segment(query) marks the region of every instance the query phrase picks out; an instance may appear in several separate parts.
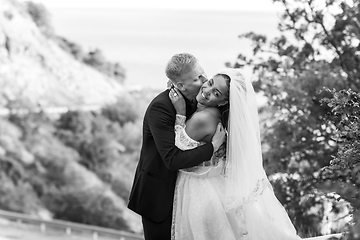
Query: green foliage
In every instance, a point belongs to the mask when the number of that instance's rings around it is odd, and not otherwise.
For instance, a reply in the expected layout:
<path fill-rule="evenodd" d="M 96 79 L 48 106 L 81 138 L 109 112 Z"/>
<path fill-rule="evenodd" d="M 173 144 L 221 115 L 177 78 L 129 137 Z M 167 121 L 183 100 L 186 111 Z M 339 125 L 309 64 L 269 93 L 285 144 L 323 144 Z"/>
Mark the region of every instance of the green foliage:
<path fill-rule="evenodd" d="M 117 148 L 118 144 L 109 134 L 103 133 L 93 137 L 92 141 L 88 142 L 84 142 L 81 153 L 88 167 L 96 172 L 99 167 L 107 167 L 114 161 L 118 160 L 120 157 L 119 149 Z"/>
<path fill-rule="evenodd" d="M 137 106 L 135 104 L 133 99 L 127 97 L 123 97 L 118 100 L 117 104 L 108 105 L 102 109 L 102 114 L 106 117 L 113 122 L 118 122 L 122 127 L 125 123 L 130 122 L 135 122 L 135 121 L 139 116 L 139 114 L 137 110 Z"/>
<path fill-rule="evenodd" d="M 84 52 L 81 46 L 73 42 L 72 42 L 65 38 L 60 36 L 57 36 L 55 39 L 58 45 L 64 50 L 68 53 L 72 55 L 76 60 L 82 61 L 82 60 L 86 54 Z"/>
<path fill-rule="evenodd" d="M 21 141 L 22 133 L 18 127 L 4 119 L 0 119 L 0 133 L 1 131 L 0 140 L 0 208 L 2 209 L 19 212 L 32 213 L 37 211 L 42 208 L 41 203 L 31 184 L 28 183 L 29 173 L 26 171 L 29 164 L 31 164 L 33 159 L 31 154 L 25 148 Z"/>
<path fill-rule="evenodd" d="M 114 79 L 115 79 L 121 83 L 123 83 L 125 76 L 125 69 L 118 63 L 113 63 L 105 60 L 105 58 L 103 54 L 100 49 L 96 49 L 92 51 L 91 51 L 83 58 L 83 62 L 90 66 L 91 66 L 108 76 Z"/>
<path fill-rule="evenodd" d="M 350 228 L 348 239 L 356 239 L 355 235 L 360 236 L 360 165 L 360 94 L 351 90 L 352 89 L 338 91 L 334 90 L 326 89 L 327 92 L 331 93 L 332 97 L 323 99 L 323 103 L 331 107 L 331 115 L 329 115 L 329 121 L 336 126 L 336 131 L 333 136 L 334 140 L 339 144 L 339 149 L 328 167 L 322 169 L 320 177 L 322 181 L 318 184 L 322 189 L 329 192 L 334 191 L 351 204 L 354 216 L 353 218 L 354 224 Z"/>
<path fill-rule="evenodd" d="M 18 212 L 29 213 L 34 213 L 41 209 L 41 203 L 38 197 L 30 184 L 24 181 L 20 181 L 14 182 L 6 173 L 3 169 L 0 173 L 0 208 L 5 210 Z"/>
<path fill-rule="evenodd" d="M 355 1 L 350 6 L 347 1 L 337 0 L 329 1 L 273 0 L 284 8 L 279 26 L 280 36 L 269 41 L 265 36 L 251 32 L 239 36 L 248 39 L 252 42 L 253 56 L 249 57 L 240 54 L 236 63 L 226 65 L 239 68 L 246 67 L 252 67 L 255 76 L 254 88 L 268 98 L 268 103 L 261 111 L 268 117 L 262 121 L 265 128 L 263 133 L 264 155 L 264 164 L 268 174 L 294 174 L 300 177 L 295 180 L 287 181 L 280 179 L 274 182 L 276 194 L 285 205 L 298 230 L 313 235 L 320 235 L 320 218 L 315 218 L 310 214 L 312 206 L 319 205 L 316 215 L 322 217 L 324 208 L 320 206 L 323 200 L 316 184 L 320 169 L 329 165 L 332 158 L 342 148 L 334 137 L 335 124 L 326 120 L 326 115 L 332 107 L 321 103 L 322 98 L 331 96 L 330 92 L 322 91 L 323 87 L 339 89 L 351 87 L 357 91 L 360 86 L 360 68 L 359 59 L 360 44 L 358 40 L 360 36 L 359 25 L 359 1 Z"/>
<path fill-rule="evenodd" d="M 142 137 L 141 139 L 142 133 L 142 124 L 143 124 L 142 120 L 139 119 L 135 122 L 129 122 L 125 123 L 123 127 L 121 129 L 121 139 L 120 141 L 125 148 L 128 153 L 138 152 L 138 154 L 141 147 Z"/>
<path fill-rule="evenodd" d="M 69 111 L 61 115 L 57 122 L 57 128 L 60 130 L 68 131 L 75 134 L 82 134 L 86 135 L 91 134 L 91 113 L 87 112 L 79 111 Z"/>
<path fill-rule="evenodd" d="M 128 224 L 124 218 L 123 213 L 129 194 L 137 159 L 139 154 L 141 138 L 139 115 L 130 98 L 121 100 L 113 106 L 109 106 L 98 112 L 71 111 L 62 115 L 56 120 L 51 119 L 44 113 L 29 113 L 21 115 L 11 115 L 6 119 L 0 119 L 0 183 L 0 208 L 15 211 L 27 213 L 37 213 L 46 209 L 52 213 L 55 218 L 126 230 L 129 230 Z M 127 109 L 128 105 L 133 106 Z"/>
<path fill-rule="evenodd" d="M 278 199 L 288 211 L 288 213 L 294 225 L 297 226 L 298 234 L 302 236 L 308 236 L 316 234 L 319 232 L 319 226 L 321 222 L 323 217 L 323 213 L 316 211 L 322 208 L 322 200 L 319 196 L 318 192 L 309 184 L 309 181 L 305 181 L 297 174 L 273 174 L 270 178 L 271 183 Z M 293 202 L 294 198 L 302 202 L 296 205 L 295 206 Z M 309 194 L 304 194 L 305 191 Z"/>
<path fill-rule="evenodd" d="M 121 216 L 122 216 L 122 211 L 119 207 L 115 205 L 111 198 L 106 194 L 106 190 L 97 189 L 87 190 L 82 190 L 78 189 L 74 190 L 68 189 L 52 189 L 44 198 L 47 207 L 53 211 L 55 218 L 76 222 L 112 228 L 122 230 L 129 230 L 128 225 Z"/>
<path fill-rule="evenodd" d="M 95 173 L 103 181 L 110 185 L 112 190 L 119 196 L 125 199 L 129 198 L 128 197 L 136 162 L 140 148 L 141 138 L 141 128 L 140 121 L 138 121 L 139 113 L 135 111 L 134 102 L 127 98 L 121 98 L 116 104 L 107 106 L 101 110 L 101 114 L 97 113 L 76 112 L 76 111 L 66 113 L 61 116 L 57 123 L 58 130 L 56 134 L 66 145 L 74 149 L 79 153 L 80 157 L 79 163 Z"/>

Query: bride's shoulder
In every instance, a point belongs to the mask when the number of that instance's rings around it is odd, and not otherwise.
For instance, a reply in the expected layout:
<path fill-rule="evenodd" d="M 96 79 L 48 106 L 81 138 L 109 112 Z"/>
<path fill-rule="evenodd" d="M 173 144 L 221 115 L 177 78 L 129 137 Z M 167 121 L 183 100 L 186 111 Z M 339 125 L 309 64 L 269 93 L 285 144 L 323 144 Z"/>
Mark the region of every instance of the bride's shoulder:
<path fill-rule="evenodd" d="M 193 139 L 197 141 L 206 141 L 204 142 L 210 141 L 212 136 L 216 130 L 217 125 L 219 121 L 219 118 L 214 110 L 211 110 L 207 108 L 206 110 L 199 111 L 194 114 L 186 123 L 186 133 Z"/>
<path fill-rule="evenodd" d="M 197 123 L 197 125 L 208 124 L 215 122 L 217 123 L 220 116 L 220 113 L 218 109 L 216 108 L 207 108 L 205 109 L 197 112 L 192 116 L 190 120 Z"/>

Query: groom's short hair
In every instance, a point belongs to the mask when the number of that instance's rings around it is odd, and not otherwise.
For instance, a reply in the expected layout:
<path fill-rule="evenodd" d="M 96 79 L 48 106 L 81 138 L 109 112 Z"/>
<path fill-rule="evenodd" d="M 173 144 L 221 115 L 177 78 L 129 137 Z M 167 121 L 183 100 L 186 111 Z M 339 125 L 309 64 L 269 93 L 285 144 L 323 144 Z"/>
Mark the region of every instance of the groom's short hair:
<path fill-rule="evenodd" d="M 181 53 L 179 54 L 175 54 L 168 62 L 166 66 L 165 72 L 167 77 L 172 81 L 176 81 L 176 79 L 184 74 L 188 73 L 190 71 L 195 67 L 198 62 L 198 61 L 192 54 L 186 53 Z"/>

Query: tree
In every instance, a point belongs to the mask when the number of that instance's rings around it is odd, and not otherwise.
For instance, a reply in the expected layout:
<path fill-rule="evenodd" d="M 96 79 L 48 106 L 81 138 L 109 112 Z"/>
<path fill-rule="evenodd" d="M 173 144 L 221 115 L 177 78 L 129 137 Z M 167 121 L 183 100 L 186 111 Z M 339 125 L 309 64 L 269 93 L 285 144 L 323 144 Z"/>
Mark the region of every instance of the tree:
<path fill-rule="evenodd" d="M 113 63 L 106 60 L 101 50 L 97 49 L 91 51 L 86 55 L 84 56 L 83 61 L 86 64 L 96 69 L 106 75 L 116 80 L 120 83 L 123 83 L 125 78 L 125 69 L 118 63 Z"/>
<path fill-rule="evenodd" d="M 334 134 L 333 139 L 339 143 L 339 150 L 332 160 L 330 166 L 322 169 L 320 177 L 322 181 L 319 183 L 319 187 L 326 191 L 332 192 L 334 191 L 351 204 L 353 208 L 354 222 L 353 226 L 350 226 L 350 231 L 348 235 L 348 239 L 359 239 L 355 237 L 360 235 L 360 151 L 360 94 L 353 91 L 351 89 L 338 91 L 328 89 L 326 90 L 332 94 L 332 98 L 324 98 L 322 102 L 327 104 L 332 110 L 330 115 L 329 113 L 329 120 L 335 125 L 337 130 Z"/>
<path fill-rule="evenodd" d="M 106 189 L 93 188 L 90 190 L 63 188 L 59 189 L 54 189 L 48 192 L 44 199 L 44 201 L 48 207 L 52 210 L 56 219 L 60 219 L 75 222 L 123 230 L 130 231 L 128 224 L 123 217 L 123 211 L 125 207 L 116 203 L 116 199 L 109 197 Z"/>
<path fill-rule="evenodd" d="M 85 54 L 81 46 L 80 45 L 68 40 L 69 39 L 63 38 L 65 37 L 56 36 L 54 39 L 60 47 L 68 53 L 72 55 L 76 60 L 81 61 L 83 60 Z"/>
<path fill-rule="evenodd" d="M 135 122 L 139 117 L 139 113 L 137 109 L 137 107 L 132 98 L 126 97 L 126 96 L 118 99 L 117 103 L 106 106 L 102 109 L 102 115 L 103 115 L 110 120 L 114 122 L 116 122 L 122 126 L 128 122 Z"/>
<path fill-rule="evenodd" d="M 321 194 L 315 184 L 318 180 L 318 171 L 322 168 L 329 165 L 331 158 L 338 152 L 338 144 L 332 137 L 336 128 L 333 122 L 326 121 L 326 115 L 330 110 L 329 106 L 320 102 L 323 97 L 331 97 L 331 93 L 325 91 L 319 92 L 324 86 L 336 90 L 351 87 L 357 92 L 360 88 L 360 46 L 359 1 L 356 0 L 351 4 L 343 0 L 274 0 L 274 2 L 282 5 L 283 11 L 279 26 L 280 36 L 270 41 L 265 36 L 251 32 L 239 36 L 251 40 L 253 48 L 253 56 L 249 57 L 240 54 L 236 63 L 226 63 L 230 67 L 252 67 L 255 78 L 254 86 L 257 91 L 263 93 L 268 99 L 267 105 L 260 110 L 268 116 L 264 121 L 263 141 L 264 145 L 264 164 L 268 174 L 272 175 L 276 193 L 281 199 L 288 211 L 300 234 L 320 234 L 320 222 L 310 221 L 312 215 L 310 209 L 319 204 L 318 215 L 321 216 Z M 287 181 L 274 177 L 280 174 L 285 174 L 287 179 L 292 179 Z"/>

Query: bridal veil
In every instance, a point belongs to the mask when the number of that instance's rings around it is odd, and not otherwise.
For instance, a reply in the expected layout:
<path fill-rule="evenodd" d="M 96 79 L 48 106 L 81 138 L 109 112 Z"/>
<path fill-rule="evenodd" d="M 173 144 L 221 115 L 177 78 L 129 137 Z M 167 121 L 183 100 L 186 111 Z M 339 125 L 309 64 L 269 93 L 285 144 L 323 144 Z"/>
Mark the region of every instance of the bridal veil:
<path fill-rule="evenodd" d="M 229 101 L 230 105 L 228 125 L 227 124 L 228 133 L 227 144 L 225 190 L 225 208 L 227 212 L 234 212 L 242 226 L 243 232 L 243 239 L 252 240 L 282 240 L 300 239 L 284 208 L 275 196 L 271 185 L 263 168 L 259 123 L 255 92 L 250 81 L 245 79 L 238 69 L 232 69 L 228 68 L 218 73 L 224 74 L 230 77 L 230 88 Z"/>

